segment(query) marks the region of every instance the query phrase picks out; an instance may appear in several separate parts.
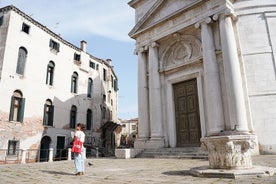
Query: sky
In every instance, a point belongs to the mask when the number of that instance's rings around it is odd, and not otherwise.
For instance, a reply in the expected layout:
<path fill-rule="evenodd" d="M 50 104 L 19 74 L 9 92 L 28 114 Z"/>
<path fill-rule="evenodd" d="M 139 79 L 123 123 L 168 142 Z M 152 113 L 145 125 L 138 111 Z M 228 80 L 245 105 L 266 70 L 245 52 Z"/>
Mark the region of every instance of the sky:
<path fill-rule="evenodd" d="M 128 5 L 129 0 L 45 0 L 0 0 L 0 8 L 9 5 L 13 5 L 31 17 L 57 34 L 60 34 L 62 38 L 78 47 L 80 46 L 80 41 L 84 39 L 87 43 L 87 52 L 95 57 L 103 59 L 111 59 L 116 74 L 118 78 L 119 85 L 118 104 L 118 118 L 123 119 L 130 119 L 138 117 L 137 92 L 137 57 L 134 53 L 135 45 L 135 40 L 131 39 L 128 34 L 135 24 L 135 10 Z"/>

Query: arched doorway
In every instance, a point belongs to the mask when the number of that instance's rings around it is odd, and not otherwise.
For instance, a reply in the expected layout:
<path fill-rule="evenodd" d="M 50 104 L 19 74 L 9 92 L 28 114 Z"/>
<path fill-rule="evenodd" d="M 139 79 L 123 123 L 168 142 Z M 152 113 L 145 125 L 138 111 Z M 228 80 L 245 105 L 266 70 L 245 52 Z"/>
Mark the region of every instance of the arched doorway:
<path fill-rule="evenodd" d="M 52 139 L 48 136 L 44 136 L 41 141 L 40 150 L 40 156 L 39 161 L 42 162 L 47 162 L 49 159 L 49 151 L 51 140 Z"/>

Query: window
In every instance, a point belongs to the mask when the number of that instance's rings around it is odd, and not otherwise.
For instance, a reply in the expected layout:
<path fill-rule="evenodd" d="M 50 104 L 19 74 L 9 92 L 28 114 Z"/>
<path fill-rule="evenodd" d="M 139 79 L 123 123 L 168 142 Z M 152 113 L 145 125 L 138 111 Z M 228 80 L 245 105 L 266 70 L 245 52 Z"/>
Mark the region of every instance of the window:
<path fill-rule="evenodd" d="M 51 39 L 50 40 L 49 47 L 54 50 L 58 52 L 59 52 L 60 44 Z"/>
<path fill-rule="evenodd" d="M 46 83 L 47 84 L 52 86 L 53 84 L 54 71 L 55 65 L 53 61 L 50 61 L 47 67 L 47 70 Z"/>
<path fill-rule="evenodd" d="M 1 16 L 0 19 L 0 26 L 4 25 L 3 24 L 3 22 L 4 16 Z"/>
<path fill-rule="evenodd" d="M 114 80 L 114 90 L 117 91 L 119 90 L 118 85 L 118 81 L 116 80 Z"/>
<path fill-rule="evenodd" d="M 96 69 L 96 64 L 94 62 L 90 61 L 89 66 L 94 69 Z"/>
<path fill-rule="evenodd" d="M 75 129 L 76 125 L 77 110 L 77 108 L 74 104 L 71 108 L 70 115 L 70 127 L 71 129 Z"/>
<path fill-rule="evenodd" d="M 106 69 L 103 68 L 103 80 L 106 81 L 107 80 L 107 76 Z"/>
<path fill-rule="evenodd" d="M 102 107 L 101 112 L 102 110 L 102 119 L 105 120 L 106 116 L 106 107 Z"/>
<path fill-rule="evenodd" d="M 92 122 L 93 118 L 91 109 L 88 109 L 87 112 L 86 123 L 87 127 L 86 128 L 87 130 L 91 130 L 92 126 Z"/>
<path fill-rule="evenodd" d="M 19 150 L 19 141 L 17 140 L 9 140 L 8 143 L 8 150 L 7 155 L 17 155 Z"/>
<path fill-rule="evenodd" d="M 114 87 L 114 78 L 111 74 L 111 85 L 113 89 Z"/>
<path fill-rule="evenodd" d="M 23 23 L 22 26 L 22 31 L 28 34 L 29 34 L 30 26 L 25 23 Z"/>
<path fill-rule="evenodd" d="M 103 103 L 107 102 L 106 101 L 106 96 L 107 95 L 103 94 Z"/>
<path fill-rule="evenodd" d="M 80 61 L 80 54 L 74 53 L 74 60 L 76 61 Z"/>
<path fill-rule="evenodd" d="M 22 75 L 24 75 L 25 66 L 27 55 L 27 51 L 24 47 L 20 47 L 18 53 L 18 57 L 17 64 L 16 73 Z"/>
<path fill-rule="evenodd" d="M 132 125 L 132 130 L 136 130 L 136 125 Z"/>
<path fill-rule="evenodd" d="M 44 105 L 44 112 L 43 121 L 43 125 L 48 126 L 53 126 L 54 109 L 54 107 L 52 104 L 52 101 L 48 99 L 48 101 L 47 99 Z"/>
<path fill-rule="evenodd" d="M 11 105 L 10 110 L 9 121 L 23 122 L 24 110 L 25 102 L 25 98 L 22 98 L 22 93 L 20 91 L 16 91 L 13 94 L 12 98 L 11 96 Z"/>
<path fill-rule="evenodd" d="M 88 84 L 87 97 L 91 98 L 92 97 L 93 87 L 93 81 L 90 77 L 88 80 Z"/>
<path fill-rule="evenodd" d="M 78 78 L 78 74 L 79 73 L 75 72 L 72 74 L 71 81 L 71 92 L 73 93 L 77 93 Z"/>

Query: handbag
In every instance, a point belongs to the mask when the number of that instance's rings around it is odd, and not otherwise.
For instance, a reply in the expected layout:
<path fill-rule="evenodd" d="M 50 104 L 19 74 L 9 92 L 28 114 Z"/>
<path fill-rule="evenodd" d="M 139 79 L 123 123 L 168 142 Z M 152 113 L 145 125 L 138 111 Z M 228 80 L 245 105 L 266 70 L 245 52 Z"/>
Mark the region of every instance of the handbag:
<path fill-rule="evenodd" d="M 75 140 L 74 142 L 73 140 L 73 145 L 71 151 L 71 152 L 80 154 L 82 149 L 82 142 L 79 140 Z"/>

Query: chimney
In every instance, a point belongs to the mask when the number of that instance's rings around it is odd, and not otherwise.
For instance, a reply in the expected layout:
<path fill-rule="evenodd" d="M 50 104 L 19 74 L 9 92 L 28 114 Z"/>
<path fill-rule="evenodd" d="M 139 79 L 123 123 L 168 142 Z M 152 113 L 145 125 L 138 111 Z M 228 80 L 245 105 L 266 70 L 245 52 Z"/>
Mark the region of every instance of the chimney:
<path fill-rule="evenodd" d="M 106 59 L 106 61 L 109 65 L 110 67 L 111 65 L 112 60 L 110 59 Z"/>
<path fill-rule="evenodd" d="M 86 52 L 87 44 L 87 42 L 83 40 L 81 42 L 81 50 L 84 52 Z"/>

